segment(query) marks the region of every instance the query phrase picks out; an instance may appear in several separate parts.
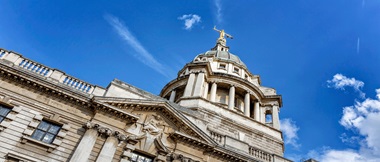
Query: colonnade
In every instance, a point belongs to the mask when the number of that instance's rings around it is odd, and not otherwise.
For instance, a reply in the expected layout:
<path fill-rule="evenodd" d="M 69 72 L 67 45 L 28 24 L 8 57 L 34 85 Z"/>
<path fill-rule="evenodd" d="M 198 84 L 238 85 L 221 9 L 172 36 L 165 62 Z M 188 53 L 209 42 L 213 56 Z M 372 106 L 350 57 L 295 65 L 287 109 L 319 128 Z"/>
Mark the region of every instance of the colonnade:
<path fill-rule="evenodd" d="M 211 83 L 205 81 L 205 76 L 204 72 L 199 72 L 195 73 L 190 73 L 187 82 L 184 92 L 183 97 L 202 97 L 212 102 L 216 102 L 217 97 L 218 83 L 216 82 L 209 82 Z M 241 111 L 244 112 L 244 116 L 251 117 L 257 121 L 262 123 L 266 123 L 265 118 L 265 110 L 260 109 L 260 101 L 251 101 L 252 95 L 249 91 L 246 91 L 244 95 L 244 107 L 241 107 Z M 235 103 L 236 89 L 235 85 L 230 85 L 228 91 L 229 89 L 228 97 L 229 95 L 228 105 L 228 109 L 235 110 Z M 271 110 L 273 127 L 279 128 L 278 106 L 274 105 Z M 177 90 L 173 89 L 170 94 L 169 101 L 175 102 L 176 98 L 176 91 Z M 251 112 L 251 104 L 253 104 L 253 112 Z M 209 91 L 209 87 L 211 84 L 210 93 Z M 250 115 L 253 113 L 253 116 Z"/>

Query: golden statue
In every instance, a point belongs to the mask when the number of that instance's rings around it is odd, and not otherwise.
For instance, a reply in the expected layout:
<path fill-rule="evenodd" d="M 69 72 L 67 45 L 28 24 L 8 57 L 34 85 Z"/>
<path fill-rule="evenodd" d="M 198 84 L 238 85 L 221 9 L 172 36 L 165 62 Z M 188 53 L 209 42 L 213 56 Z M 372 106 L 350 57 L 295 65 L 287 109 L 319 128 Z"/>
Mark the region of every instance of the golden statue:
<path fill-rule="evenodd" d="M 229 34 L 225 33 L 225 31 L 224 30 L 220 30 L 216 29 L 216 27 L 215 25 L 213 29 L 218 32 L 220 33 L 220 37 L 217 39 L 225 39 L 225 35 L 227 38 L 233 39 L 233 37 Z"/>

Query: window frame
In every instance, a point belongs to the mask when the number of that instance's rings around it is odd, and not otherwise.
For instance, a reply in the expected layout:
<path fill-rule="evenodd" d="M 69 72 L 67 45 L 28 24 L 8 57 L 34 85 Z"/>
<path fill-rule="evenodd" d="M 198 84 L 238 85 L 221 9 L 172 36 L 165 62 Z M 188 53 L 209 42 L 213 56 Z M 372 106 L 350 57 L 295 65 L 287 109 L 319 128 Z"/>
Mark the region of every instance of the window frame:
<path fill-rule="evenodd" d="M 135 152 L 131 152 L 131 162 L 138 162 L 140 156 L 141 157 L 146 159 L 145 160 L 142 162 L 154 162 L 154 160 L 155 158 L 149 155 L 138 152 L 133 151 Z M 135 160 L 134 158 L 134 155 L 137 156 Z M 148 159 L 151 161 L 146 161 L 147 158 Z"/>
<path fill-rule="evenodd" d="M 49 121 L 45 119 L 43 119 L 36 128 L 31 136 L 31 138 L 35 139 L 36 140 L 40 140 L 38 141 L 44 142 L 48 144 L 52 144 L 52 143 L 55 139 L 57 136 L 59 132 L 62 128 L 62 124 L 58 124 L 54 122 Z M 46 130 L 42 130 L 44 129 L 39 127 L 44 123 L 48 124 L 48 128 Z M 50 132 L 50 131 L 53 126 L 58 127 L 59 127 L 56 131 L 56 133 L 54 133 Z M 53 135 L 53 136 L 49 141 L 49 142 L 44 141 L 46 136 L 49 135 Z M 43 134 L 39 139 L 35 138 L 39 136 L 34 136 L 36 135 L 38 131 L 43 132 Z"/>
<path fill-rule="evenodd" d="M 8 113 L 7 111 L 5 115 L 4 115 L 0 113 L 0 124 L 2 122 L 7 118 L 8 114 L 12 112 L 12 107 L 2 105 L 1 103 L 0 105 L 0 111 L 1 113 L 1 109 L 7 109 Z"/>
<path fill-rule="evenodd" d="M 9 127 L 11 123 L 16 117 L 16 116 L 21 110 L 21 108 L 16 106 L 16 107 L 11 104 L 7 102 L 4 102 L 4 98 L 1 102 L 0 100 L 0 106 L 10 109 L 10 110 L 7 114 L 6 116 L 3 116 L 3 120 L 0 121 L 0 132 L 1 132 L 5 129 Z"/>
<path fill-rule="evenodd" d="M 233 73 L 239 74 L 240 72 L 240 68 L 236 67 L 233 68 Z"/>
<path fill-rule="evenodd" d="M 68 132 L 70 128 L 71 127 L 67 124 L 63 124 L 62 122 L 52 119 L 43 117 L 42 115 L 38 114 L 36 114 L 33 119 L 29 124 L 27 129 L 24 130 L 23 135 L 21 139 L 21 143 L 26 144 L 24 143 L 30 142 L 47 148 L 47 152 L 52 152 L 55 148 L 59 147 L 62 143 L 62 141 L 67 134 L 66 132 Z M 58 131 L 57 135 L 55 137 L 50 144 L 33 138 L 31 137 L 38 128 L 37 128 L 43 120 L 51 123 L 56 125 L 60 125 L 61 127 Z"/>
<path fill-rule="evenodd" d="M 218 68 L 219 69 L 221 69 L 226 70 L 227 66 L 227 64 L 221 63 L 219 63 Z"/>

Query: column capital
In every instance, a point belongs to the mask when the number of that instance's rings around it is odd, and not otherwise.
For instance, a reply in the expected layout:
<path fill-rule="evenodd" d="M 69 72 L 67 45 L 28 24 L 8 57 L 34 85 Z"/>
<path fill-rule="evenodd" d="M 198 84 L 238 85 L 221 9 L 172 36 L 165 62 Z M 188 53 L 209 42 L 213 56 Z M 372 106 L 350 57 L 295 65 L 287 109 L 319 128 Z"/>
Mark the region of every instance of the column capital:
<path fill-rule="evenodd" d="M 99 126 L 99 125 L 94 123 L 90 121 L 87 121 L 83 126 L 83 128 L 87 129 L 98 128 Z"/>
<path fill-rule="evenodd" d="M 101 126 L 100 125 L 97 129 L 97 131 L 98 131 L 100 135 L 104 135 L 103 134 L 108 137 L 108 136 L 112 135 L 113 131 L 111 129 Z"/>

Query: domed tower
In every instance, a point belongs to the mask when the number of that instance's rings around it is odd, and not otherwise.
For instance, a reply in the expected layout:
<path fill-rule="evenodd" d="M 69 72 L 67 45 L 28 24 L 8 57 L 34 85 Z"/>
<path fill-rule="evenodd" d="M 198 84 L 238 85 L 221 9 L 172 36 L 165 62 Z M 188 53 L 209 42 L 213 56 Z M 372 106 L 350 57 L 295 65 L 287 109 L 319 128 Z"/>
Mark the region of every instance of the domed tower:
<path fill-rule="evenodd" d="M 189 63 L 184 66 L 178 73 L 178 77 L 167 84 L 161 91 L 160 96 L 165 98 L 197 113 L 187 113 L 186 116 L 207 133 L 214 138 L 219 139 L 216 134 L 239 141 L 255 148 L 267 151 L 271 154 L 274 154 L 282 156 L 284 152 L 282 135 L 280 130 L 279 117 L 279 110 L 282 105 L 282 100 L 281 96 L 276 94 L 276 89 L 261 86 L 261 81 L 259 76 L 251 73 L 238 56 L 230 53 L 229 48 L 226 44 L 226 38 L 232 38 L 232 36 L 224 32 L 224 30 L 217 30 L 220 34 L 215 46 L 208 51 L 198 55 Z M 232 148 L 236 147 L 235 143 L 230 145 Z M 250 149 L 241 149 L 245 151 Z"/>

